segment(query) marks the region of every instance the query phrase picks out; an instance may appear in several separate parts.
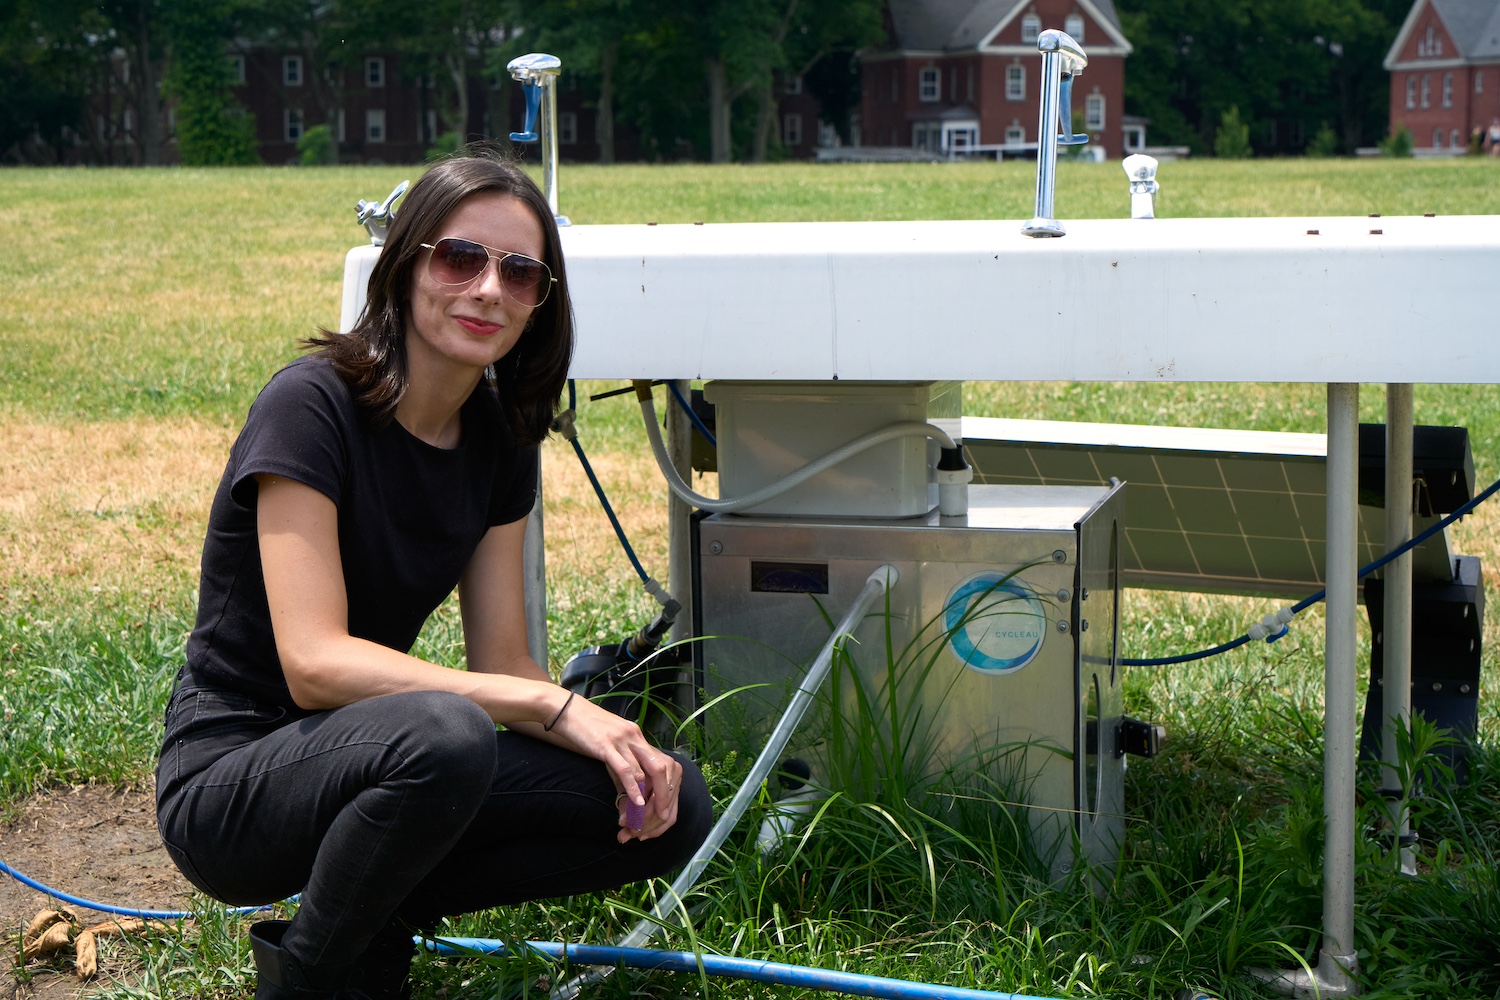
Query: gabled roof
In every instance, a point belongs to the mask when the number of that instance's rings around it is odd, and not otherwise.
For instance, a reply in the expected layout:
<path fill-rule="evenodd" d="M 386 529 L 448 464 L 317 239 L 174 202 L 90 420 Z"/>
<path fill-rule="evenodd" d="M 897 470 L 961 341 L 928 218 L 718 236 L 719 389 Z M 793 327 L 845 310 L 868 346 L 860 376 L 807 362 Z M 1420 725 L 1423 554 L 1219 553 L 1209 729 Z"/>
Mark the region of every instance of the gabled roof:
<path fill-rule="evenodd" d="M 946 52 L 977 50 L 1014 18 L 1030 0 L 887 0 L 895 35 L 895 48 L 909 51 Z M 1129 49 L 1112 0 L 1080 0 L 1080 6 L 1095 16 L 1114 42 Z"/>
<path fill-rule="evenodd" d="M 1438 16 L 1457 50 L 1455 57 L 1466 61 L 1500 58 L 1500 0 L 1415 0 L 1384 61 L 1385 68 L 1390 69 L 1401 63 L 1400 57 L 1414 31 L 1423 10 L 1430 6 Z"/>

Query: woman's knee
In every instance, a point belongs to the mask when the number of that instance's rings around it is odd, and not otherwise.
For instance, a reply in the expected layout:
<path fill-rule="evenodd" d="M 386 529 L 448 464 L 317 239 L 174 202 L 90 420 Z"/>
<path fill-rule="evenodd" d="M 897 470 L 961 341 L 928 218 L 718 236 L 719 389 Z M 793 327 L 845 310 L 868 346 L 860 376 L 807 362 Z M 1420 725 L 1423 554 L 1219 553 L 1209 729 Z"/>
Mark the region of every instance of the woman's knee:
<path fill-rule="evenodd" d="M 495 724 L 478 705 L 461 695 L 433 691 L 390 695 L 373 701 L 389 703 L 380 707 L 391 714 L 401 760 L 400 769 L 415 779 L 435 779 L 475 789 L 476 793 L 486 793 L 493 779 L 497 757 Z"/>

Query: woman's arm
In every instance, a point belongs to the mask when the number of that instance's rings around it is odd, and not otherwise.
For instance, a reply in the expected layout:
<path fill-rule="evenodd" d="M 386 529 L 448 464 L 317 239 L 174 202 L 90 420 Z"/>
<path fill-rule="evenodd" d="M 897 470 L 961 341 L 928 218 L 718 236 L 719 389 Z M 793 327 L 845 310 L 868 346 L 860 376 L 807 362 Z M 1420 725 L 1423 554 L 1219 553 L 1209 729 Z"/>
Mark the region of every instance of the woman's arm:
<path fill-rule="evenodd" d="M 523 559 L 525 520 L 490 528 L 471 559 L 459 587 L 469 671 L 551 682 L 549 674 L 529 656 L 525 616 Z M 635 783 L 645 781 L 652 803 L 643 831 L 621 831 L 621 840 L 654 837 L 675 823 L 682 766 L 672 757 L 650 745 L 636 724 L 612 714 L 582 697 L 574 697 L 547 733 L 537 721 L 508 721 L 506 726 L 600 760 L 609 768 L 618 786 L 640 804 L 641 798 Z"/>

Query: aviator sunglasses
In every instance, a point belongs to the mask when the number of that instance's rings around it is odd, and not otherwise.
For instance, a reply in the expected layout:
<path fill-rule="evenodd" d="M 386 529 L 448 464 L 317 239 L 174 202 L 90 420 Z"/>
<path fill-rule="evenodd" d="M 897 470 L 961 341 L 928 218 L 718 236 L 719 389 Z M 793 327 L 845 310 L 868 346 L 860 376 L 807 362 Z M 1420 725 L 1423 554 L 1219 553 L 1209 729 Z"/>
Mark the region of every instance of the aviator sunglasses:
<path fill-rule="evenodd" d="M 446 285 L 465 285 L 480 277 L 491 259 L 497 261 L 497 271 L 505 292 L 519 304 L 533 308 L 540 306 L 546 300 L 555 281 L 546 263 L 519 253 L 495 249 L 467 239 L 450 237 L 440 239 L 434 244 L 422 243 L 421 247 L 431 251 L 428 263 L 428 273 L 436 282 Z"/>

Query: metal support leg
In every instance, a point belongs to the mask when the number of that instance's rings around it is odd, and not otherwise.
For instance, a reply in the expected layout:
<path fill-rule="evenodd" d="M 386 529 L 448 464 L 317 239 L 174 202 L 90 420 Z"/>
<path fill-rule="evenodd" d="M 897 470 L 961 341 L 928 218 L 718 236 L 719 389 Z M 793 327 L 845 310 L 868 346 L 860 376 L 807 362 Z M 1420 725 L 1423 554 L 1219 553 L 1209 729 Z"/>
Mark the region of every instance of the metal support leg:
<path fill-rule="evenodd" d="M 527 629 L 528 650 L 532 658 L 545 669 L 549 668 L 544 526 L 543 521 L 543 500 L 539 469 L 536 499 L 525 529 L 523 553 L 523 571 L 524 605 Z"/>
<path fill-rule="evenodd" d="M 1390 819 L 1402 872 L 1415 875 L 1414 851 L 1404 843 L 1410 830 L 1406 799 L 1399 794 L 1397 735 L 1402 730 L 1409 730 L 1411 703 L 1412 592 L 1412 559 L 1409 553 L 1389 563 L 1383 572 L 1384 585 L 1382 702 L 1385 716 L 1383 722 L 1382 783 L 1392 807 Z M 1413 393 L 1411 384 L 1387 385 L 1385 516 L 1386 550 L 1402 544 L 1411 537 L 1413 498 Z"/>
<path fill-rule="evenodd" d="M 683 607 L 669 635 L 672 642 L 690 639 L 692 618 L 691 558 L 690 545 L 692 508 L 669 491 L 668 511 L 669 555 L 668 590 Z M 679 475 L 687 482 L 691 482 L 692 423 L 682 409 L 669 399 L 666 409 L 666 441 L 668 454 Z M 691 382 L 680 381 L 676 384 L 686 398 L 690 398 Z"/>
<path fill-rule="evenodd" d="M 1355 815 L 1355 672 L 1357 641 L 1357 538 L 1358 384 L 1329 384 L 1327 407 L 1327 491 L 1325 717 L 1324 795 L 1325 831 L 1323 939 L 1317 969 L 1321 995 L 1351 995 L 1356 987 L 1351 977 L 1357 962 L 1353 938 Z"/>

